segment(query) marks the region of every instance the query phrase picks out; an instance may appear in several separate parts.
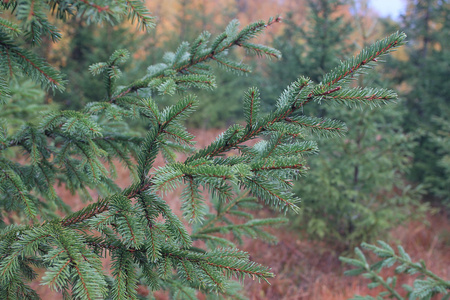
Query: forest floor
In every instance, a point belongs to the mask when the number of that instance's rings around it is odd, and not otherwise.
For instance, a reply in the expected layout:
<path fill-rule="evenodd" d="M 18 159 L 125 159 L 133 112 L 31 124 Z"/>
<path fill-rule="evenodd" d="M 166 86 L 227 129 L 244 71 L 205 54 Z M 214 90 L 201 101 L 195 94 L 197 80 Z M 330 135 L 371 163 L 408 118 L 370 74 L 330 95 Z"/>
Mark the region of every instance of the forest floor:
<path fill-rule="evenodd" d="M 377 289 L 371 291 L 367 287 L 368 280 L 361 277 L 345 277 L 342 272 L 352 267 L 342 265 L 338 258 L 340 254 L 333 246 L 301 239 L 297 230 L 287 227 L 269 229 L 279 240 L 279 244 L 271 245 L 258 240 L 246 239 L 241 249 L 249 252 L 251 259 L 261 264 L 271 267 L 276 277 L 269 280 L 271 284 L 261 283 L 249 279 L 245 280 L 245 295 L 253 300 L 266 299 L 276 299 L 294 300 L 301 299 L 328 300 L 349 299 L 356 295 L 376 295 Z M 389 232 L 391 245 L 401 244 L 410 255 L 414 261 L 424 260 L 431 271 L 449 280 L 450 276 L 450 218 L 442 213 L 428 215 L 425 221 L 413 221 L 397 227 Z M 206 145 L 213 140 L 222 130 L 191 130 L 197 138 L 197 146 L 201 147 Z M 71 206 L 73 210 L 78 210 L 87 205 L 72 195 L 62 187 L 58 187 L 57 191 L 60 197 Z M 49 290 L 47 286 L 40 286 L 37 281 L 31 284 L 38 292 L 43 299 L 61 299 L 61 295 Z M 131 183 L 126 170 L 118 166 L 118 184 L 124 188 Z M 180 213 L 180 202 L 178 198 L 179 192 L 175 191 L 172 195 L 165 197 L 175 212 Z M 398 287 L 405 283 L 411 285 L 415 277 L 411 276 L 407 278 L 399 277 Z M 154 295 L 158 299 L 168 299 L 167 293 L 158 292 Z M 260 214 L 271 215 L 275 214 L 268 210 L 263 210 Z M 140 293 L 145 295 L 149 292 L 140 286 Z M 393 276 L 393 272 L 382 274 Z M 162 157 L 156 163 L 162 164 Z"/>
<path fill-rule="evenodd" d="M 287 300 L 308 299 L 340 300 L 349 299 L 356 295 L 377 295 L 380 289 L 368 290 L 367 285 L 370 281 L 360 276 L 356 277 L 348 277 L 343 275 L 344 271 L 353 268 L 347 265 L 342 265 L 338 258 L 340 254 L 332 246 L 300 239 L 297 231 L 290 229 L 286 230 L 282 228 L 272 232 L 279 238 L 279 243 L 275 245 L 266 245 L 260 241 L 254 240 L 246 241 L 243 249 L 251 254 L 252 259 L 262 264 L 272 267 L 273 271 L 277 276 L 270 280 L 271 284 L 254 282 L 249 280 L 245 282 L 245 289 L 250 299 L 283 299 Z M 428 215 L 426 220 L 409 222 L 392 230 L 390 234 L 389 244 L 393 246 L 401 244 L 415 262 L 423 259 L 430 270 L 443 278 L 450 279 L 450 224 L 448 216 L 441 214 Z M 412 286 L 415 276 L 399 276 L 397 286 L 401 287 L 404 283 Z M 382 273 L 383 277 L 395 275 L 392 268 Z"/>

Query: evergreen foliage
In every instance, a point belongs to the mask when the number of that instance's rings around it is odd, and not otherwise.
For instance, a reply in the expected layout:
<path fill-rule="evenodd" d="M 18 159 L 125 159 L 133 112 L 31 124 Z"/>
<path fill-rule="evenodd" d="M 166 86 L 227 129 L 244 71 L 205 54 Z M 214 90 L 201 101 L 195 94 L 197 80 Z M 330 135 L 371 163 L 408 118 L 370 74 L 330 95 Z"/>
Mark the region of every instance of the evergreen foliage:
<path fill-rule="evenodd" d="M 212 298 L 234 296 L 239 288 L 231 279 L 249 278 L 263 280 L 275 276 L 269 269 L 250 260 L 248 254 L 237 249 L 233 241 L 240 241 L 245 236 L 261 238 L 273 242 L 275 238 L 264 231 L 264 226 L 272 226 L 286 222 L 284 218 L 256 219 L 250 211 L 265 205 L 283 212 L 298 212 L 298 199 L 292 192 L 292 181 L 305 172 L 304 154 L 318 152 L 315 143 L 306 140 L 307 132 L 325 131 L 329 134 L 339 134 L 347 128 L 338 121 L 313 119 L 302 115 L 304 106 L 314 102 L 331 101 L 352 104 L 356 101 L 362 105 L 393 100 L 396 96 L 392 92 L 381 90 L 353 89 L 346 84 L 380 57 L 396 49 L 405 39 L 404 33 L 395 33 L 367 48 L 354 58 L 343 62 L 318 84 L 303 76 L 290 84 L 280 96 L 275 109 L 267 114 L 260 113 L 260 96 L 257 88 L 250 88 L 244 96 L 245 125 L 233 124 L 204 149 L 193 150 L 193 137 L 182 125 L 199 104 L 195 96 L 186 92 L 193 88 L 210 89 L 215 87 L 215 78 L 208 63 L 214 62 L 241 73 L 247 70 L 245 64 L 228 59 L 228 49 L 239 47 L 261 56 L 280 57 L 279 50 L 252 43 L 252 39 L 281 19 L 272 17 L 268 22 L 258 21 L 240 29 L 238 21 L 232 21 L 221 34 L 212 39 L 204 32 L 192 43 L 182 42 L 175 52 L 165 54 L 161 63 L 149 67 L 146 75 L 123 86 L 117 85 L 117 78 L 122 75 L 120 68 L 129 56 L 128 50 L 116 50 L 107 61 L 94 64 L 90 69 L 93 74 L 104 78 L 106 97 L 92 100 L 81 110 L 51 110 L 34 122 L 28 122 L 15 132 L 3 125 L 0 137 L 0 150 L 12 149 L 26 159 L 19 162 L 1 155 L 0 204 L 2 214 L 9 215 L 8 223 L 1 223 L 0 242 L 0 295 L 8 299 L 40 298 L 27 283 L 37 277 L 35 267 L 47 270 L 40 282 L 61 293 L 68 299 L 137 299 L 136 285 L 145 285 L 151 290 L 166 289 L 175 298 L 196 298 L 199 290 Z M 34 2 L 2 2 L 3 10 L 12 12 L 25 37 L 38 43 L 41 32 L 56 35 L 45 14 L 49 8 L 62 20 L 74 13 L 91 21 L 119 19 L 125 15 L 144 26 L 150 26 L 150 19 L 139 1 L 117 1 L 117 7 L 111 7 L 102 2 L 40 1 Z M 13 63 L 45 87 L 63 88 L 62 76 L 50 66 L 10 42 L 12 33 L 0 28 L 3 60 Z M 99 191 L 100 197 L 78 212 L 67 212 L 67 206 L 53 188 L 58 184 L 64 184 L 73 193 L 89 198 L 88 188 Z M 115 158 L 123 163 L 133 176 L 133 183 L 125 189 L 118 187 L 113 180 Z M 182 211 L 188 225 L 174 213 L 168 203 L 167 192 L 182 187 Z M 175 104 L 161 108 L 152 100 L 154 94 L 164 94 L 180 98 Z M 138 135 L 127 125 L 137 117 L 146 121 L 147 129 L 143 136 Z M 103 271 L 102 260 L 108 253 L 111 258 L 111 274 Z M 166 164 L 157 168 L 154 164 L 159 152 L 166 158 Z M 244 143 L 258 137 L 265 137 L 252 148 Z M 177 159 L 176 152 L 188 153 L 186 160 Z M 1 73 L 3 82 L 8 83 L 11 73 Z M 41 28 L 39 34 L 32 30 L 38 23 Z M 227 232 L 233 233 L 234 239 L 228 239 Z"/>
<path fill-rule="evenodd" d="M 0 118 L 4 119 L 8 118 L 8 126 L 12 131 L 16 131 L 28 122 L 32 122 L 37 120 L 43 112 L 52 110 L 52 105 L 44 104 L 45 93 L 39 87 L 36 83 L 29 79 L 25 80 L 21 78 L 17 78 L 17 80 L 10 80 L 8 87 L 11 92 L 11 97 L 2 105 L 2 109 L 0 113 Z"/>
<path fill-rule="evenodd" d="M 99 62 L 108 60 L 109 56 L 117 49 L 126 49 L 132 53 L 143 49 L 142 42 L 145 35 L 134 33 L 134 28 L 130 28 L 125 21 L 113 27 L 109 26 L 99 26 L 96 24 L 87 24 L 83 19 L 69 19 L 61 29 L 65 31 L 67 44 L 53 51 L 52 62 L 61 72 L 66 75 L 68 88 L 62 93 L 55 93 L 50 96 L 53 101 L 61 104 L 70 109 L 80 109 L 93 99 L 102 99 L 106 94 L 103 84 L 102 76 L 92 77 L 89 71 L 90 66 Z M 141 59 L 136 59 L 132 62 L 124 66 L 123 70 L 129 76 L 133 76 L 138 66 L 141 65 Z M 119 85 L 122 78 L 116 78 Z M 142 69 L 138 73 L 143 74 Z"/>
<path fill-rule="evenodd" d="M 384 291 L 380 292 L 376 297 L 368 296 L 355 296 L 352 300 L 367 300 L 384 299 L 388 298 L 401 300 L 408 299 L 431 299 L 438 294 L 444 299 L 448 299 L 450 295 L 450 281 L 447 281 L 428 270 L 424 261 L 414 262 L 402 246 L 398 246 L 398 253 L 390 246 L 386 242 L 378 241 L 379 246 L 364 243 L 360 246 L 369 251 L 375 254 L 380 259 L 371 265 L 363 252 L 357 247 L 355 250 L 356 258 L 352 258 L 340 257 L 340 260 L 345 263 L 357 267 L 347 271 L 343 274 L 350 276 L 355 276 L 360 275 L 372 281 L 367 287 L 371 288 L 382 287 Z M 419 275 L 415 280 L 413 286 L 403 285 L 402 288 L 406 291 L 406 295 L 403 297 L 397 286 L 397 276 L 394 276 L 385 278 L 379 275 L 381 270 L 395 266 L 395 274 Z"/>
<path fill-rule="evenodd" d="M 202 105 L 198 107 L 195 114 L 187 120 L 188 127 L 205 128 L 225 128 L 238 120 L 243 123 L 242 107 L 243 95 L 247 90 L 249 86 L 255 85 L 255 81 L 258 82 L 258 72 L 252 73 L 247 73 L 243 76 L 236 77 L 238 71 L 224 72 L 216 81 L 217 88 L 213 91 L 209 90 L 199 90 L 196 94 L 199 101 Z M 216 65 L 212 65 L 213 71 L 218 72 L 222 69 L 226 70 L 226 68 Z M 251 70 L 254 70 L 255 60 L 248 67 L 252 66 Z M 236 53 L 230 53 L 229 56 L 234 57 Z M 236 55 L 235 59 L 240 61 L 241 59 Z M 220 101 L 217 99 L 227 99 Z M 161 102 L 166 100 L 162 98 Z M 262 107 L 264 111 L 264 104 Z"/>
<path fill-rule="evenodd" d="M 436 164 L 442 171 L 443 177 L 435 179 L 438 180 L 438 184 L 434 185 L 431 191 L 439 198 L 444 200 L 444 204 L 446 204 L 448 209 L 450 205 L 450 193 L 446 189 L 450 184 L 450 122 L 444 118 L 436 117 L 433 120 L 433 124 L 436 126 L 437 130 L 436 132 L 430 134 L 430 138 L 433 143 L 436 147 L 436 153 L 438 156 L 438 160 Z"/>
<path fill-rule="evenodd" d="M 28 75 L 34 80 L 39 81 L 44 88 L 63 91 L 65 81 L 60 73 L 44 60 L 22 46 L 19 41 L 23 39 L 34 47 L 40 45 L 44 37 L 49 37 L 54 43 L 60 39 L 61 35 L 57 27 L 49 22 L 47 15 L 50 10 L 59 19 L 64 20 L 72 15 L 85 16 L 88 22 L 101 22 L 105 21 L 116 22 L 125 17 L 137 22 L 141 28 L 151 28 L 154 24 L 151 17 L 146 11 L 144 5 L 139 1 L 118 1 L 112 6 L 108 5 L 109 1 L 99 1 L 95 3 L 87 1 L 10 1 L 2 1 L 0 5 L 2 11 L 9 12 L 14 21 L 0 17 L 0 52 L 0 67 L 1 76 L 0 91 L 0 101 L 5 101 L 10 93 L 5 82 L 17 72 Z"/>

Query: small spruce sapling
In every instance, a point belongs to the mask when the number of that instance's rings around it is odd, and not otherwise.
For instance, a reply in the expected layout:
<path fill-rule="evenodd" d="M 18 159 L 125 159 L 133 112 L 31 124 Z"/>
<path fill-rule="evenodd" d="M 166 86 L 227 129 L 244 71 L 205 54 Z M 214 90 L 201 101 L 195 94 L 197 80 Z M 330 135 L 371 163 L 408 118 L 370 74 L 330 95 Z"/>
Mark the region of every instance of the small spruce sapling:
<path fill-rule="evenodd" d="M 339 257 L 341 261 L 357 268 L 349 270 L 343 274 L 350 276 L 355 276 L 360 275 L 372 281 L 368 286 L 371 289 L 378 287 L 382 287 L 384 291 L 380 292 L 376 297 L 368 296 L 355 296 L 352 300 L 371 300 L 388 298 L 401 300 L 430 299 L 437 295 L 441 295 L 443 299 L 449 299 L 450 295 L 450 281 L 443 279 L 429 270 L 423 260 L 414 263 L 402 246 L 398 246 L 398 253 L 390 246 L 382 241 L 378 241 L 379 246 L 363 243 L 361 246 L 368 251 L 372 252 L 378 256 L 379 260 L 371 265 L 362 251 L 357 247 L 355 250 L 356 258 Z M 419 275 L 414 281 L 413 286 L 403 285 L 402 288 L 406 293 L 400 292 L 397 283 L 397 276 L 394 276 L 385 278 L 379 275 L 382 269 L 392 267 L 396 266 L 394 272 L 397 274 Z"/>

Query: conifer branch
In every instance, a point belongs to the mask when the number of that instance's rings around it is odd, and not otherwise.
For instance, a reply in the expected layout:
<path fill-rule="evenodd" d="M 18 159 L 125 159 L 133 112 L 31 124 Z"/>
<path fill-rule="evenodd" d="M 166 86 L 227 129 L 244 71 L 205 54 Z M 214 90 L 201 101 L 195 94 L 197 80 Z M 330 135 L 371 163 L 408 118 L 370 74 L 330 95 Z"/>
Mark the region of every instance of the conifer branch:
<path fill-rule="evenodd" d="M 252 127 L 255 121 L 258 117 L 260 104 L 260 98 L 259 91 L 255 88 L 251 88 L 244 96 L 244 107 L 243 107 L 246 120 L 247 124 L 248 127 Z"/>
<path fill-rule="evenodd" d="M 310 131 L 311 133 L 321 135 L 335 134 L 341 137 L 348 130 L 346 125 L 339 121 L 327 119 L 317 118 L 301 115 L 303 116 L 298 116 L 290 118 L 286 116 L 285 121 L 289 123 L 295 124 Z"/>
<path fill-rule="evenodd" d="M 87 0 L 78 0 L 78 1 L 82 2 L 87 6 L 94 8 L 98 13 L 107 12 L 111 12 L 109 7 L 108 5 L 104 6 L 101 6 Z"/>
<path fill-rule="evenodd" d="M 61 221 L 61 225 L 63 226 L 67 226 L 74 225 L 74 224 L 82 222 L 96 215 L 100 214 L 104 212 L 108 209 L 108 201 L 107 199 L 103 199 L 96 202 L 73 214 L 66 217 Z"/>
<path fill-rule="evenodd" d="M 275 170 L 293 169 L 299 169 L 303 168 L 304 165 L 302 164 L 294 164 L 294 165 L 276 166 L 275 165 L 269 166 L 265 166 L 257 168 L 252 169 L 252 172 L 262 171 Z"/>
<path fill-rule="evenodd" d="M 0 24 L 1 28 L 2 28 L 12 36 L 17 36 L 21 34 L 22 32 L 17 24 L 15 24 L 12 22 L 8 20 L 1 18 L 0 19 Z"/>
<path fill-rule="evenodd" d="M 210 60 L 215 60 L 234 69 L 247 72 L 247 68 L 238 67 L 237 65 L 232 66 L 232 64 L 224 61 L 220 58 L 222 53 L 235 46 L 243 46 L 242 43 L 247 40 L 256 36 L 269 26 L 281 21 L 281 18 L 275 18 L 267 23 L 260 21 L 249 25 L 238 33 L 232 36 L 223 33 L 211 48 L 207 48 L 203 53 L 195 58 L 191 53 L 189 58 L 181 62 L 177 62 L 171 66 L 167 66 L 152 76 L 148 76 L 124 88 L 111 98 L 109 102 L 114 103 L 117 99 L 125 96 L 140 89 L 148 87 L 151 82 L 156 79 L 165 77 L 166 73 L 182 74 L 185 72 L 189 72 L 192 67 Z M 268 47 L 262 48 L 257 52 L 271 53 L 271 56 L 279 57 L 281 55 L 276 50 Z M 237 27 L 238 23 L 229 23 Z"/>
<path fill-rule="evenodd" d="M 209 271 L 204 266 L 210 266 L 226 272 L 228 277 L 235 276 L 241 280 L 246 275 L 254 279 L 257 278 L 267 281 L 267 278 L 274 277 L 273 273 L 269 272 L 269 269 L 261 266 L 253 262 L 250 262 L 241 258 L 236 259 L 232 256 L 214 257 L 214 252 L 209 253 L 209 255 L 204 258 L 200 256 L 184 251 L 178 251 L 174 253 L 163 248 L 162 254 L 163 256 L 172 258 L 181 261 L 187 261 L 192 263 L 199 267 L 204 271 Z M 216 286 L 220 288 L 221 284 L 214 279 L 214 276 L 210 276 L 214 282 Z M 230 254 L 234 254 L 232 251 Z"/>
<path fill-rule="evenodd" d="M 3 47 L 7 53 L 8 57 L 9 64 L 12 65 L 12 59 L 15 57 L 14 64 L 20 64 L 25 73 L 30 73 L 33 77 L 41 82 L 43 86 L 50 88 L 54 90 L 57 89 L 63 92 L 65 82 L 62 78 L 61 74 L 58 72 L 47 63 L 30 52 L 26 50 L 21 49 L 11 43 L 7 40 L 1 40 L 0 47 Z"/>
<path fill-rule="evenodd" d="M 136 19 L 140 25 L 141 30 L 146 29 L 144 30 L 149 30 L 155 26 L 155 25 L 154 21 L 153 23 L 154 17 L 150 16 L 150 15 L 145 7 L 141 1 L 137 0 L 128 0 L 127 3 L 129 9 L 129 13 L 128 15 L 132 22 Z"/>
<path fill-rule="evenodd" d="M 285 119 L 297 111 L 306 104 L 315 99 L 321 99 L 321 97 L 328 97 L 332 94 L 341 90 L 341 88 L 333 87 L 335 88 L 324 88 L 345 80 L 347 74 L 344 69 L 348 67 L 347 64 L 356 64 L 352 72 L 358 70 L 363 66 L 367 64 L 367 56 L 372 60 L 391 51 L 400 45 L 406 36 L 402 33 L 398 33 L 392 35 L 384 40 L 378 42 L 371 47 L 362 51 L 357 57 L 347 62 L 342 63 L 341 66 L 325 76 L 323 83 L 314 88 L 303 89 L 311 84 L 307 79 L 301 78 L 290 86 L 282 95 L 277 103 L 278 108 L 275 114 L 269 116 L 264 119 L 263 123 L 256 127 L 247 128 L 243 131 L 242 129 L 234 129 L 235 134 L 239 133 L 240 137 L 231 142 L 219 139 L 206 148 L 189 157 L 186 161 L 188 162 L 203 157 L 213 157 L 234 148 L 238 145 L 255 137 L 265 130 L 265 126 L 270 125 Z M 387 91 L 381 90 L 378 95 L 374 94 L 360 97 L 357 99 L 366 101 L 391 99 L 395 97 Z M 344 76 L 335 75 L 344 70 Z M 362 93 L 367 94 L 369 90 L 360 90 Z M 332 84 L 327 84 L 327 82 L 332 82 Z M 341 99 L 337 96 L 336 99 Z M 343 94 L 352 92 L 346 92 Z"/>
<path fill-rule="evenodd" d="M 246 179 L 248 186 L 254 195 L 266 200 L 266 203 L 272 205 L 276 207 L 280 207 L 281 210 L 286 211 L 290 209 L 295 212 L 298 212 L 299 208 L 294 203 L 299 201 L 295 197 L 294 199 L 293 195 L 279 191 L 276 187 L 260 178 L 254 177 L 256 178 L 248 178 Z"/>
<path fill-rule="evenodd" d="M 211 59 L 230 70 L 233 70 L 238 71 L 244 73 L 250 73 L 251 71 L 250 67 L 243 64 L 242 63 L 238 64 L 235 63 L 231 61 L 224 59 L 225 58 L 212 57 Z"/>
<path fill-rule="evenodd" d="M 283 218 L 274 218 L 270 219 L 253 219 L 245 223 L 239 224 L 228 225 L 215 227 L 211 227 L 207 229 L 203 229 L 197 233 L 202 234 L 206 234 L 222 232 L 227 232 L 231 231 L 235 229 L 246 228 L 246 229 L 254 227 L 263 226 L 276 225 L 281 223 L 279 222 L 286 222 L 287 220 Z"/>
<path fill-rule="evenodd" d="M 1 172 L 2 172 L 1 181 L 8 181 L 10 185 L 13 189 L 13 193 L 25 204 L 26 210 L 25 210 L 28 216 L 33 219 L 35 218 L 37 213 L 35 204 L 31 197 L 27 194 L 24 184 L 19 176 L 12 170 L 2 169 Z"/>
<path fill-rule="evenodd" d="M 212 218 L 208 219 L 205 223 L 198 231 L 199 235 L 200 234 L 205 230 L 212 226 L 217 222 L 224 216 L 232 209 L 236 207 L 241 201 L 245 201 L 247 200 L 248 192 L 240 195 L 241 196 L 236 197 L 229 202 L 226 207 L 223 208 L 217 211 L 217 214 Z"/>
<path fill-rule="evenodd" d="M 398 32 L 387 37 L 364 49 L 355 57 L 349 60 L 343 62 L 336 68 L 324 76 L 322 83 L 322 85 L 330 87 L 341 81 L 345 81 L 348 77 L 357 75 L 362 69 L 366 68 L 375 62 L 379 57 L 392 51 L 401 46 L 403 41 L 407 36 L 403 33 Z"/>
<path fill-rule="evenodd" d="M 97 202 L 90 205 L 81 210 L 70 215 L 61 220 L 61 225 L 66 227 L 69 226 L 86 221 L 87 220 L 108 210 L 111 197 L 114 197 L 118 195 L 114 195 L 110 197 L 102 199 L 98 199 Z M 145 182 L 136 186 L 133 185 L 123 191 L 123 195 L 130 199 L 137 197 L 142 193 L 148 190 L 153 184 L 149 182 Z"/>
<path fill-rule="evenodd" d="M 335 91 L 331 96 L 330 94 L 332 93 L 324 94 L 319 101 L 334 101 L 338 103 L 342 103 L 351 106 L 366 104 L 372 107 L 381 105 L 397 99 L 397 95 L 393 91 L 384 89 L 360 88 L 356 88 L 354 89 L 346 89 Z"/>

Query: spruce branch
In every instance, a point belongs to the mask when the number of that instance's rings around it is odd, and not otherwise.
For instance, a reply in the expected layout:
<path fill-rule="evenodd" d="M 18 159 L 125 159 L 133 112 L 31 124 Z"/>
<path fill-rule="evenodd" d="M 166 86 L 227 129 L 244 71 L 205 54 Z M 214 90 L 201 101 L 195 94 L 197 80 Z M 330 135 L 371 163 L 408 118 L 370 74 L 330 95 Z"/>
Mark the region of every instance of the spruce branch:
<path fill-rule="evenodd" d="M 310 134 L 319 135 L 333 135 L 342 136 L 348 131 L 347 126 L 343 122 L 336 120 L 332 120 L 324 118 L 316 118 L 302 115 L 300 116 L 290 117 L 286 117 L 285 121 L 299 126 L 307 130 Z"/>
<path fill-rule="evenodd" d="M 253 262 L 249 262 L 247 258 L 242 256 L 242 252 L 231 249 L 230 250 L 226 249 L 213 251 L 205 255 L 201 255 L 178 250 L 179 251 L 168 251 L 168 249 L 163 249 L 162 255 L 164 256 L 178 261 L 191 263 L 200 269 L 200 275 L 206 274 L 215 289 L 219 289 L 223 288 L 222 283 L 214 273 L 218 271 L 223 271 L 229 279 L 233 276 L 241 280 L 243 280 L 245 276 L 255 279 L 261 279 L 266 281 L 266 278 L 274 277 L 273 273 L 269 273 L 269 269 Z M 215 255 L 219 253 L 222 255 Z M 193 272 L 187 272 L 193 274 Z M 237 257 L 234 255 L 238 254 Z"/>
<path fill-rule="evenodd" d="M 247 230 L 253 227 L 257 227 L 273 225 L 278 225 L 282 223 L 286 223 L 288 219 L 282 218 L 272 218 L 270 219 L 253 219 L 245 223 L 239 224 L 228 225 L 215 227 L 211 227 L 207 229 L 203 229 L 197 233 L 200 234 L 222 233 L 226 233 L 232 231 L 236 229 L 245 229 Z"/>
<path fill-rule="evenodd" d="M 258 115 L 260 107 L 260 95 L 258 89 L 255 88 L 251 88 L 246 94 L 245 92 L 244 99 L 243 108 L 247 124 L 250 128 L 258 117 Z"/>
<path fill-rule="evenodd" d="M 92 217 L 101 213 L 102 213 L 108 209 L 108 199 L 102 199 L 104 200 L 99 200 L 95 203 L 92 204 L 77 212 L 66 217 L 62 220 L 61 221 L 62 226 L 69 226 L 78 223 L 82 222 Z"/>
<path fill-rule="evenodd" d="M 109 6 L 101 6 L 87 0 L 78 0 L 83 3 L 88 7 L 94 8 L 98 13 L 107 12 L 108 12 L 109 14 L 110 10 Z"/>
<path fill-rule="evenodd" d="M 95 203 L 91 204 L 83 209 L 68 216 L 61 220 L 61 226 L 69 226 L 86 221 L 87 220 L 108 210 L 111 198 L 119 196 L 115 194 L 111 196 L 103 199 L 98 199 Z M 130 199 L 134 198 L 139 196 L 150 188 L 152 184 L 148 181 L 144 181 L 144 183 L 134 184 L 123 190 L 122 195 Z"/>
<path fill-rule="evenodd" d="M 406 36 L 403 32 L 397 32 L 382 40 L 378 41 L 369 47 L 364 49 L 355 57 L 349 60 L 343 62 L 337 67 L 323 77 L 321 85 L 329 87 L 332 87 L 339 82 L 346 82 L 349 77 L 354 77 L 375 63 L 379 57 L 384 55 L 394 50 L 403 44 Z"/>
<path fill-rule="evenodd" d="M 262 32 L 266 28 L 281 20 L 277 18 L 266 23 L 262 21 L 253 23 L 238 32 L 237 28 L 239 24 L 237 21 L 232 21 L 229 26 L 232 30 L 227 27 L 226 33 L 221 34 L 211 46 L 198 53 L 196 59 L 191 52 L 184 58 L 181 54 L 188 50 L 188 44 L 184 43 L 178 50 L 179 55 L 175 55 L 172 65 L 167 65 L 154 74 L 152 74 L 129 85 L 121 90 L 109 100 L 113 103 L 119 98 L 147 87 L 156 79 L 160 79 L 167 76 L 163 74 L 175 74 L 182 75 L 186 72 L 191 72 L 191 68 L 198 64 L 204 63 L 210 60 L 215 60 L 233 69 L 247 72 L 247 68 L 225 60 L 220 59 L 221 55 L 229 49 L 238 46 L 242 46 L 243 42 L 256 36 Z M 265 53 L 271 56 L 280 57 L 279 52 L 269 47 L 260 47 L 258 53 Z M 196 39 L 197 44 L 200 43 Z"/>
<path fill-rule="evenodd" d="M 182 194 L 181 197 L 183 200 L 182 208 L 183 212 L 183 216 L 190 222 L 197 222 L 203 219 L 203 215 L 206 213 L 204 203 L 203 197 L 201 197 L 199 189 L 197 185 L 194 181 L 193 176 L 187 176 L 185 181 L 187 185 Z"/>
<path fill-rule="evenodd" d="M 243 73 L 251 73 L 252 71 L 250 67 L 242 63 L 237 63 L 233 61 L 227 59 L 227 58 L 219 56 L 220 57 L 216 56 L 217 57 L 212 57 L 212 60 L 216 61 L 219 65 L 229 71 L 237 71 Z"/>
<path fill-rule="evenodd" d="M 32 219 L 36 218 L 37 212 L 37 208 L 34 200 L 28 192 L 20 176 L 19 176 L 12 170 L 8 168 L 1 170 L 1 175 L 0 179 L 3 186 L 1 190 L 6 189 L 10 190 L 12 196 L 22 202 L 25 206 L 25 211 L 28 216 Z"/>
<path fill-rule="evenodd" d="M 260 198 L 267 204 L 273 207 L 276 207 L 285 212 L 290 209 L 294 212 L 299 213 L 299 207 L 295 203 L 299 203 L 299 200 L 293 193 L 284 191 L 280 191 L 275 184 L 270 181 L 259 176 L 256 176 L 252 178 L 247 178 L 243 183 L 254 195 Z"/>
<path fill-rule="evenodd" d="M 202 32 L 192 44 L 192 45 L 189 51 L 190 55 L 191 63 L 193 63 L 196 58 L 198 52 L 204 49 L 207 44 L 209 40 L 211 35 L 209 32 L 205 31 L 203 32 Z"/>
<path fill-rule="evenodd" d="M 419 272 L 424 274 L 435 280 L 450 290 L 450 282 L 443 279 L 426 268 L 423 262 L 413 263 L 410 257 L 401 245 L 398 246 L 398 250 L 399 254 L 396 254 L 394 250 L 386 243 L 382 241 L 378 241 L 379 246 L 363 243 L 361 246 L 364 248 L 373 252 L 378 256 L 386 260 L 389 258 L 393 258 L 402 264 L 397 270 L 402 272 L 414 270 L 415 272 Z M 391 261 L 385 262 L 385 266 L 391 263 Z"/>
<path fill-rule="evenodd" d="M 111 291 L 112 299 L 135 299 L 137 296 L 137 277 L 136 270 L 131 253 L 127 251 L 122 251 L 114 251 L 112 259 L 113 260 L 112 267 L 113 271 L 112 274 L 115 278 L 114 285 Z"/>
<path fill-rule="evenodd" d="M 154 19 L 147 10 L 142 1 L 136 0 L 129 0 L 131 1 L 127 1 L 128 14 L 128 18 L 132 20 L 131 21 L 133 24 L 136 19 L 140 29 L 141 30 L 147 30 L 147 31 L 152 28 L 155 27 Z"/>
<path fill-rule="evenodd" d="M 6 104 L 9 98 L 10 100 L 11 95 L 11 91 L 9 87 L 5 78 L 0 77 L 0 105 Z M 12 68 L 9 61 L 8 60 L 8 65 L 10 69 L 11 73 L 12 72 Z M 0 147 L 0 149 L 5 146 L 3 143 Z"/>
<path fill-rule="evenodd" d="M 242 201 L 246 201 L 249 199 L 248 196 L 248 192 L 245 192 L 232 198 L 225 206 L 223 203 L 219 202 L 219 207 L 215 210 L 217 210 L 217 214 L 211 216 L 205 221 L 204 225 L 199 228 L 196 232 L 196 233 L 201 234 L 205 230 L 209 228 L 221 220 L 227 214 L 233 209 L 235 209 Z M 256 200 L 256 198 L 253 199 Z"/>
<path fill-rule="evenodd" d="M 1 28 L 7 32 L 7 33 L 13 37 L 20 35 L 22 32 L 19 26 L 16 24 L 10 21 L 3 18 L 0 18 L 0 24 Z"/>
<path fill-rule="evenodd" d="M 353 89 L 344 89 L 331 93 L 325 95 L 317 101 L 331 101 L 345 104 L 349 106 L 355 106 L 359 105 L 364 104 L 368 105 L 372 107 L 378 106 L 391 102 L 397 98 L 397 94 L 390 90 L 383 89 L 363 88 L 357 88 Z"/>
<path fill-rule="evenodd" d="M 0 51 L 0 55 L 6 55 L 11 72 L 12 70 L 12 66 L 16 66 L 22 69 L 23 73 L 28 74 L 35 80 L 41 82 L 42 86 L 50 89 L 63 91 L 65 82 L 61 74 L 42 59 L 29 51 L 21 48 L 14 44 L 14 42 L 7 36 L 0 32 L 0 48 L 4 51 Z"/>
<path fill-rule="evenodd" d="M 344 83 L 348 74 L 344 71 L 351 67 L 354 73 L 363 66 L 368 67 L 368 57 L 372 61 L 380 56 L 385 54 L 400 46 L 406 35 L 403 33 L 396 33 L 383 40 L 379 41 L 369 48 L 362 50 L 362 52 L 354 58 L 341 64 L 341 66 L 324 76 L 324 81 L 315 87 L 307 78 L 301 77 L 287 88 L 280 97 L 277 103 L 277 110 L 264 118 L 257 125 L 243 129 L 232 126 L 220 137 L 206 148 L 201 150 L 187 159 L 187 162 L 203 157 L 213 157 L 234 148 L 240 144 L 249 140 L 255 137 L 267 129 L 265 127 L 284 120 L 308 103 L 314 100 L 320 101 L 324 97 L 330 97 L 342 89 L 335 87 L 329 87 L 342 81 Z M 382 102 L 395 98 L 395 96 L 391 91 L 383 90 L 376 92 L 370 89 L 356 91 L 359 102 L 378 100 Z M 231 133 L 230 138 L 239 135 L 239 138 L 233 138 L 233 140 L 225 140 L 224 137 Z M 351 95 L 353 92 L 341 92 L 341 96 Z M 335 98 L 343 101 L 346 99 L 337 97 Z M 356 66 L 349 67 L 348 64 Z M 343 75 L 338 75 L 340 71 Z"/>

